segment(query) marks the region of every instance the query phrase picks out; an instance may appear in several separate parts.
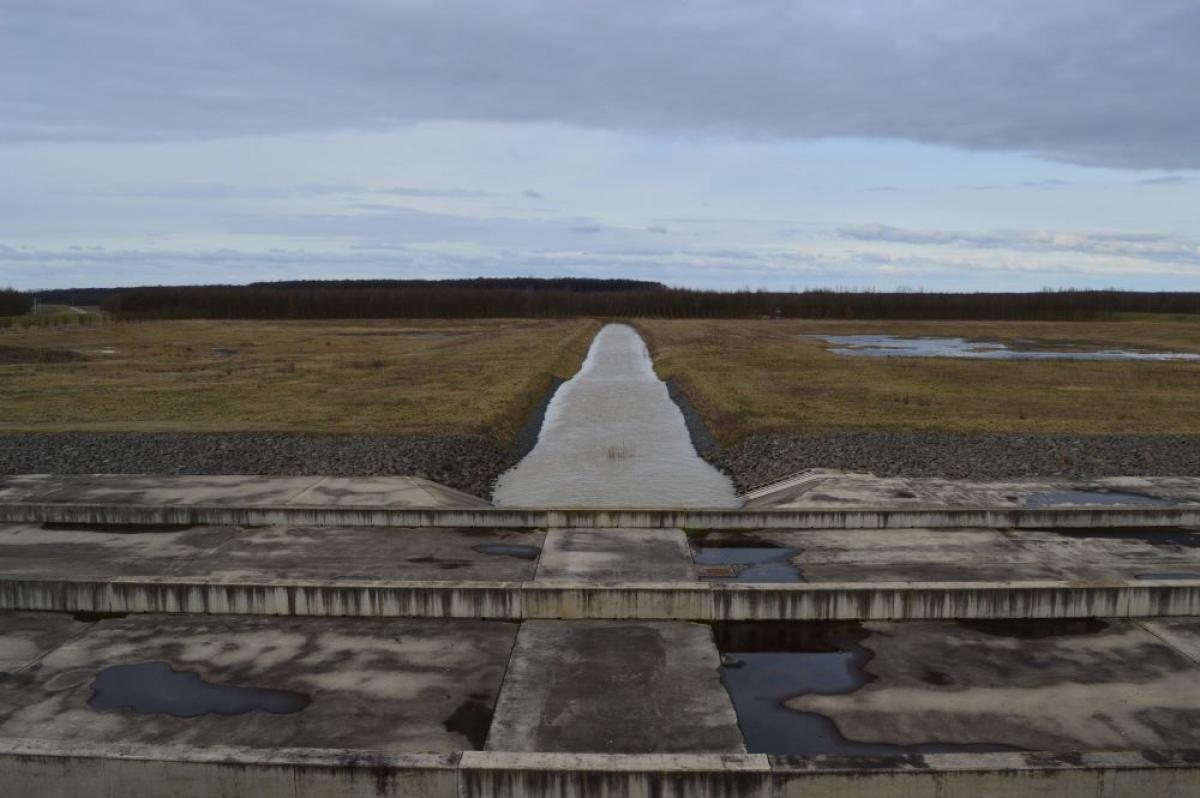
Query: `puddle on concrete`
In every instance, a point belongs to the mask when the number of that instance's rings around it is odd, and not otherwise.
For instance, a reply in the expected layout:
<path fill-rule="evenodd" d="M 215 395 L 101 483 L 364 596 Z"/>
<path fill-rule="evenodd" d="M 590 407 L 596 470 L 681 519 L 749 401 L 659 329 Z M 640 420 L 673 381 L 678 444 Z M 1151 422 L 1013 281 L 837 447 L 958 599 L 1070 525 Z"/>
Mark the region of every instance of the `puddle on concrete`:
<path fill-rule="evenodd" d="M 959 620 L 958 624 L 973 631 L 995 637 L 1004 637 L 1023 640 L 1040 640 L 1058 637 L 1064 637 L 1096 634 L 1107 629 L 1110 625 L 1105 621 L 1094 619 L 1053 619 L 1019 620 Z"/>
<path fill-rule="evenodd" d="M 480 695 L 475 695 L 462 703 L 449 718 L 444 721 L 444 726 L 447 731 L 464 735 L 475 750 L 483 750 L 493 716 L 493 709 L 485 700 L 491 697 Z"/>
<path fill-rule="evenodd" d="M 1200 572 L 1152 572 L 1150 573 L 1142 573 L 1134 575 L 1135 580 L 1150 580 L 1154 581 L 1161 580 L 1165 581 L 1170 580 L 1200 580 Z"/>
<path fill-rule="evenodd" d="M 788 699 L 807 694 L 835 695 L 853 692 L 876 678 L 866 668 L 873 654 L 861 644 L 871 635 L 859 623 L 741 622 L 714 625 L 714 635 L 722 656 L 721 680 L 731 696 L 748 752 L 782 755 L 838 755 L 857 756 L 1019 750 L 999 744 L 958 744 L 936 741 L 923 741 L 900 745 L 850 740 L 843 736 L 832 719 L 819 713 L 798 712 L 784 705 Z M 949 679 L 944 673 L 933 678 Z"/>
<path fill-rule="evenodd" d="M 887 335 L 832 335 L 818 334 L 809 336 L 819 338 L 833 345 L 828 351 L 841 355 L 875 357 L 931 357 L 1012 360 L 1076 360 L 1099 361 L 1185 361 L 1200 362 L 1200 354 L 1173 352 L 1141 352 L 1129 350 L 1087 350 L 1078 348 L 1061 351 L 1042 351 L 1011 348 L 1002 342 L 976 341 L 955 337 L 920 337 L 910 338 Z"/>
<path fill-rule="evenodd" d="M 166 533 L 188 531 L 194 529 L 196 525 L 176 524 L 139 524 L 105 523 L 46 522 L 40 525 L 43 530 L 56 531 L 96 532 L 122 534 L 141 534 Z"/>
<path fill-rule="evenodd" d="M 516 466 L 501 476 L 493 494 L 497 506 L 579 507 L 738 507 L 740 503 L 730 479 L 699 457 L 694 448 L 681 410 L 671 399 L 666 384 L 657 377 L 644 342 L 631 326 L 611 323 L 598 332 L 580 372 L 560 387 L 550 402 L 535 448 Z"/>
<path fill-rule="evenodd" d="M 239 715 L 254 711 L 261 711 L 274 714 L 291 714 L 303 709 L 312 701 L 309 696 L 298 692 L 276 689 L 238 687 L 208 683 L 193 672 L 175 670 L 167 662 L 147 662 L 134 664 L 111 666 L 99 672 L 92 684 L 93 694 L 87 704 L 97 710 L 128 710 L 141 714 L 163 714 L 181 718 L 192 718 L 208 714 Z"/>
<path fill-rule="evenodd" d="M 406 558 L 407 562 L 420 564 L 435 565 L 442 570 L 453 570 L 468 567 L 472 563 L 466 560 L 446 559 L 431 556 L 419 556 Z"/>
<path fill-rule="evenodd" d="M 723 545 L 714 547 L 702 546 L 694 549 L 694 558 L 700 581 L 745 583 L 750 582 L 758 583 L 801 582 L 805 581 L 800 571 L 790 560 L 799 552 L 795 549 L 773 546 L 744 547 Z"/>
<path fill-rule="evenodd" d="M 76 611 L 71 613 L 74 620 L 85 623 L 94 623 L 105 620 L 117 620 L 127 617 L 129 613 L 115 612 L 83 611 Z"/>
<path fill-rule="evenodd" d="M 537 560 L 541 552 L 541 548 L 533 545 L 519 544 L 491 544 L 485 543 L 472 546 L 473 550 L 479 553 L 491 555 L 508 556 L 526 560 Z"/>
<path fill-rule="evenodd" d="M 1099 490 L 1069 490 L 1032 493 L 1022 497 L 1021 506 L 1029 508 L 1042 508 L 1066 505 L 1127 505 L 1168 506 L 1174 503 L 1168 500 L 1144 494 L 1128 492 Z"/>
<path fill-rule="evenodd" d="M 1200 534 L 1182 529 L 1170 527 L 1144 527 L 1140 528 L 1070 529 L 1060 528 L 1045 530 L 1032 530 L 1040 532 L 1050 532 L 1062 537 L 1076 539 L 1128 541 L 1175 549 L 1187 548 L 1191 549 L 1200 548 Z"/>

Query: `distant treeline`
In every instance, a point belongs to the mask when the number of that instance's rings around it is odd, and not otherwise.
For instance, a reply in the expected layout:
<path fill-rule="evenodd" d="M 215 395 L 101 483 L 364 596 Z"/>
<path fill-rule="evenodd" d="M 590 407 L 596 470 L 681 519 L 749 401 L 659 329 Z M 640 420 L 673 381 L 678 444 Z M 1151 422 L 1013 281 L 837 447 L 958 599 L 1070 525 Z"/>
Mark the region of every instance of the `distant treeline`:
<path fill-rule="evenodd" d="M 32 309 L 34 300 L 33 295 L 12 289 L 0 288 L 0 316 L 13 316 L 26 314 Z"/>
<path fill-rule="evenodd" d="M 228 289 L 262 288 L 276 290 L 323 290 L 367 289 L 371 290 L 464 288 L 486 290 L 556 291 L 581 292 L 613 292 L 667 290 L 662 283 L 629 279 L 555 278 L 515 277 L 511 278 L 480 278 L 433 280 L 409 279 L 348 280 L 304 280 L 257 282 L 244 286 L 221 285 L 191 286 L 187 288 Z M 39 301 L 49 304 L 64 304 L 76 306 L 100 306 L 119 294 L 141 289 L 146 287 L 85 287 L 81 288 L 49 289 L 33 292 Z"/>
<path fill-rule="evenodd" d="M 1026 293 L 962 293 L 811 291 L 788 293 L 743 291 L 733 292 L 698 291 L 666 288 L 611 290 L 522 289 L 422 283 L 412 287 L 370 287 L 347 281 L 326 286 L 306 284 L 302 287 L 258 286 L 151 287 L 121 290 L 103 302 L 104 310 L 128 319 L 183 318 L 263 319 L 546 317 L 744 318 L 899 319 L 1082 320 L 1108 313 L 1200 313 L 1200 293 L 1061 290 Z"/>

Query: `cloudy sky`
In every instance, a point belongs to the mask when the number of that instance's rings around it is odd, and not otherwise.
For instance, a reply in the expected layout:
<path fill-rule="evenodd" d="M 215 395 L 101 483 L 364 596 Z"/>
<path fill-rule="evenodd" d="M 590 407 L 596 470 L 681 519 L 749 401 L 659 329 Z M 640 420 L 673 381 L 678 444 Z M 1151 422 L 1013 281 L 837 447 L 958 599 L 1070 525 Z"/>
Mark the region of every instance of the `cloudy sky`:
<path fill-rule="evenodd" d="M 1073 286 L 1200 290 L 1200 4 L 1192 0 L 837 0 L 105 0 L 0 0 L 0 284 L 24 288 L 229 282 L 307 277 L 423 277 L 533 275 L 631 276 L 696 287 L 855 287 L 999 290 Z"/>

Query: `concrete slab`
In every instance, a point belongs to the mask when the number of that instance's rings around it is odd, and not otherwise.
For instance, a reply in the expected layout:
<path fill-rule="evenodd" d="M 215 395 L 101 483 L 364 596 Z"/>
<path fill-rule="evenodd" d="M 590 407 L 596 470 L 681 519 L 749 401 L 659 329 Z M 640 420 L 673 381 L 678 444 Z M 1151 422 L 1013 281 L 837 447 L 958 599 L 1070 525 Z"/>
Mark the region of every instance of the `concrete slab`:
<path fill-rule="evenodd" d="M 342 506 L 487 507 L 492 505 L 488 501 L 423 478 L 406 476 L 375 477 L 325 477 L 292 499 L 290 503 L 302 505 Z"/>
<path fill-rule="evenodd" d="M 481 746 L 516 632 L 515 624 L 478 621 L 378 621 L 186 616 L 145 616 L 103 621 L 2 682 L 10 709 L 0 719 L 0 737 L 103 743 L 130 743 L 384 749 L 392 751 L 452 752 Z M 103 687 L 108 709 L 90 705 Z M 145 673 L 127 672 L 128 667 L 159 663 Z M 192 672 L 208 685 L 169 672 Z M 181 716 L 206 709 L 214 712 L 193 717 Z"/>
<path fill-rule="evenodd" d="M 694 579 L 692 560 L 686 537 L 681 529 L 616 529 L 612 530 L 556 529 L 547 533 L 545 548 L 538 566 L 537 582 L 545 582 L 559 580 L 586 581 L 598 584 L 612 584 L 638 582 L 690 581 Z"/>
<path fill-rule="evenodd" d="M 50 651 L 86 631 L 91 622 L 81 621 L 68 614 L 53 614 L 34 612 L 0 612 L 0 673 L 14 673 L 32 664 Z"/>
<path fill-rule="evenodd" d="M 1164 506 L 1200 503 L 1200 477 L 1118 477 L 1093 480 L 1044 479 L 982 482 L 978 481 L 876 476 L 872 474 L 814 470 L 747 493 L 744 510 L 854 507 L 965 507 L 1026 508 L 1096 506 Z"/>
<path fill-rule="evenodd" d="M 272 527 L 247 531 L 225 542 L 220 548 L 188 560 L 172 573 L 224 579 L 329 580 L 482 581 L 508 582 L 532 579 L 545 535 L 542 531 L 470 529 L 399 529 L 372 527 Z"/>
<path fill-rule="evenodd" d="M 487 744 L 488 751 L 636 753 L 705 752 L 744 752 L 733 709 L 718 680 L 718 657 L 708 626 L 685 623 L 578 621 L 529 621 L 522 625 Z"/>
<path fill-rule="evenodd" d="M 0 525 L 0 575 L 11 578 L 53 574 L 61 578 L 108 578 L 169 575 L 192 559 L 203 557 L 243 531 L 236 527 L 150 527 L 134 525 L 114 526 L 79 524 L 49 524 L 45 525 Z"/>
<path fill-rule="evenodd" d="M 1003 748 L 1059 752 L 1177 748 L 1200 749 L 1200 669 L 1194 661 L 1131 621 L 1062 620 L 835 625 L 776 625 L 775 631 L 787 640 L 775 646 L 790 651 L 783 660 L 754 661 L 749 654 L 741 669 L 726 672 L 726 678 L 743 682 L 738 708 L 743 725 L 759 723 L 758 731 L 746 729 L 749 750 L 764 751 L 764 740 L 775 739 L 792 753 L 897 754 Z M 725 650 L 738 643 L 738 636 L 718 631 Z M 768 629 L 759 624 L 750 634 L 764 636 Z M 762 703 L 753 702 L 754 690 L 763 690 Z M 757 682 L 755 668 L 764 670 Z"/>
<path fill-rule="evenodd" d="M 363 477 L 302 477 L 235 475 L 135 475 L 100 474 L 96 475 L 30 475 L 0 476 L 0 501 L 93 504 L 244 506 L 281 506 L 292 504 L 304 506 L 409 507 L 491 507 L 487 501 L 422 478 L 409 476 Z"/>

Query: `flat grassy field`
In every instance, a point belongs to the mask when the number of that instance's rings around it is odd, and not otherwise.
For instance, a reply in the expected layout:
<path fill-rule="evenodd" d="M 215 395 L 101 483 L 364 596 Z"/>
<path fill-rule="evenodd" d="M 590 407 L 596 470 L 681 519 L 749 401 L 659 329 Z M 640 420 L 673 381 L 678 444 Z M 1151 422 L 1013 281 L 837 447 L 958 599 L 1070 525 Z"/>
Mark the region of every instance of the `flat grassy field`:
<path fill-rule="evenodd" d="M 51 327 L 0 332 L 0 433 L 78 431 L 211 432 L 316 432 L 412 434 L 486 434 L 503 441 L 511 438 L 556 377 L 569 377 L 577 370 L 600 323 L 580 318 L 562 321 L 519 320 L 243 321 L 161 321 Z"/>
<path fill-rule="evenodd" d="M 659 376 L 676 380 L 723 444 L 732 445 L 751 435 L 767 433 L 811 434 L 855 430 L 1057 433 L 1079 434 L 1200 433 L 1200 363 L 1037 361 L 850 357 L 827 352 L 825 341 L 805 336 L 812 333 L 958 337 L 1005 342 L 1019 349 L 1077 347 L 1200 352 L 1200 317 L 1153 317 L 1140 315 L 1109 322 L 854 322 L 782 320 L 744 321 L 674 321 L 640 320 L 635 323 L 648 341 Z"/>

